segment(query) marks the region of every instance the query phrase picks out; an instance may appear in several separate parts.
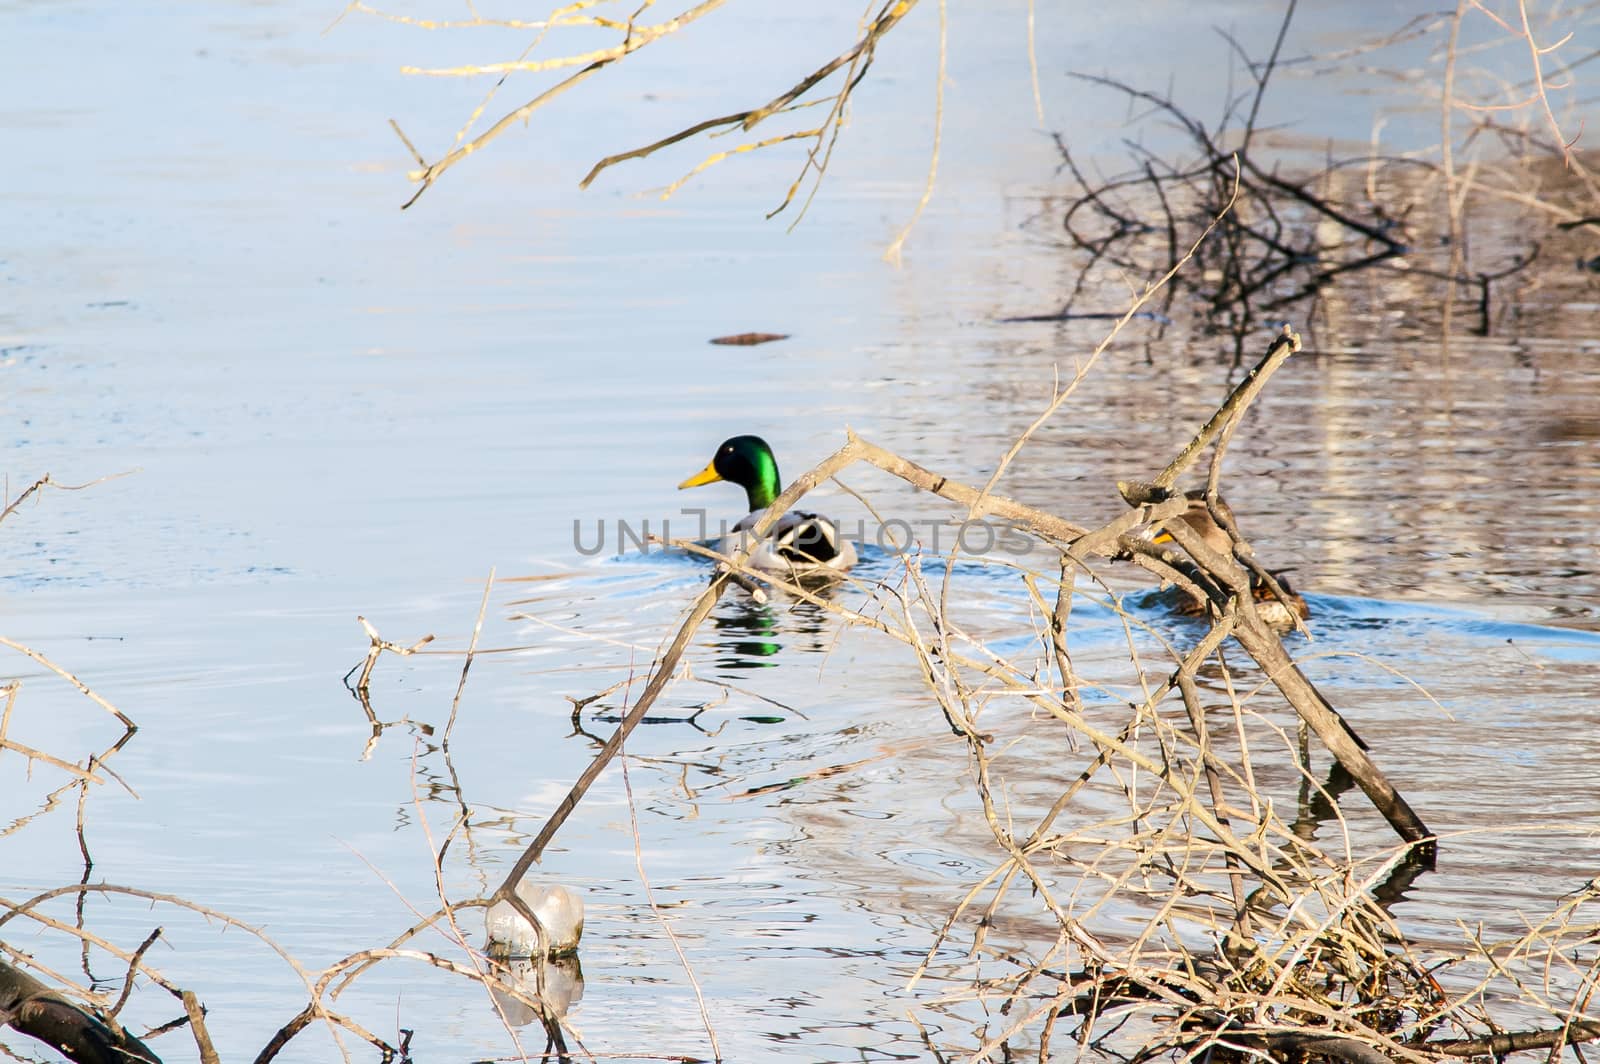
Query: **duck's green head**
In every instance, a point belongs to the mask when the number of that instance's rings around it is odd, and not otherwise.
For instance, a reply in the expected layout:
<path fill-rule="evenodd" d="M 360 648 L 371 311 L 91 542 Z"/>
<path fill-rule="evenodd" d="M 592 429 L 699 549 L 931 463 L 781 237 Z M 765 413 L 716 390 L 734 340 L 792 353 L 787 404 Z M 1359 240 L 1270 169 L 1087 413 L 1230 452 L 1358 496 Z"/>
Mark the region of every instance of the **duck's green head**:
<path fill-rule="evenodd" d="M 761 437 L 746 435 L 730 438 L 722 443 L 704 470 L 679 484 L 680 490 L 720 481 L 735 483 L 745 488 L 751 512 L 770 505 L 781 491 L 781 482 L 776 461 L 768 444 Z"/>

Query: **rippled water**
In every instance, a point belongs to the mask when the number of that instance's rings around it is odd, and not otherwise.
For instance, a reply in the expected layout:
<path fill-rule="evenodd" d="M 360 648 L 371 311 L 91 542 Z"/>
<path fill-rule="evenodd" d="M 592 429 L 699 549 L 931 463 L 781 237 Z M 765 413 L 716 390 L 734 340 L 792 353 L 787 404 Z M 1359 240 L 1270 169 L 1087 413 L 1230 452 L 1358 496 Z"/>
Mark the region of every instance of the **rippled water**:
<path fill-rule="evenodd" d="M 705 581 L 694 559 L 618 548 L 620 527 L 740 516 L 729 487 L 675 492 L 726 434 L 759 431 L 793 477 L 842 442 L 844 425 L 950 476 L 977 483 L 1107 324 L 1005 324 L 1064 296 L 1083 263 L 1055 246 L 1062 201 L 1049 139 L 1033 132 L 1026 64 L 1013 63 L 1025 5 L 1003 6 L 954 67 L 942 184 L 897 271 L 877 261 L 920 193 L 933 65 L 931 18 L 886 56 L 812 215 L 791 236 L 761 220 L 793 159 L 730 162 L 667 204 L 629 197 L 699 162 L 698 153 L 570 189 L 596 155 L 660 136 L 683 120 L 720 112 L 762 58 L 695 65 L 664 99 L 643 100 L 657 81 L 625 69 L 570 108 L 455 171 L 403 216 L 407 164 L 383 121 L 399 117 L 415 137 L 446 138 L 477 97 L 391 75 L 400 63 L 429 61 L 429 40 L 308 6 L 3 5 L 0 63 L 22 90 L 0 106 L 0 128 L 39 168 L 9 168 L 0 275 L 0 409 L 9 497 L 45 472 L 82 492 L 47 491 L 0 524 L 0 633 L 47 654 L 139 722 L 85 813 L 91 879 L 180 895 L 261 928 L 312 969 L 388 940 L 437 903 L 431 856 L 464 802 L 473 826 L 451 844 L 445 885 L 454 898 L 492 888 L 588 760 L 594 741 L 573 728 L 571 700 L 638 678 Z M 1307 350 L 1275 376 L 1231 448 L 1226 489 L 1258 553 L 1289 566 L 1317 612 L 1306 670 L 1374 745 L 1379 762 L 1446 843 L 1397 912 L 1423 942 L 1455 938 L 1457 917 L 1506 933 L 1595 873 L 1593 677 L 1600 662 L 1600 328 L 1596 279 L 1568 265 L 1586 252 L 1581 234 L 1550 235 L 1513 308 L 1487 339 L 1456 334 L 1447 348 L 1427 286 L 1394 273 L 1329 294 Z M 627 744 L 643 866 L 695 974 L 728 1059 L 854 1060 L 928 1055 L 916 1016 L 936 1043 L 965 1044 L 983 1018 L 928 1004 L 978 970 L 947 947 L 916 992 L 903 990 L 969 886 L 999 860 L 952 736 L 909 657 L 807 605 L 728 596 L 698 634 L 682 679 Z M 1153 474 L 1224 395 L 1237 374 L 1223 343 L 1184 322 L 1136 321 L 1002 480 L 999 490 L 1087 525 L 1119 512 L 1114 482 Z M 696 1002 L 636 868 L 628 797 L 614 770 L 583 802 L 538 873 L 583 889 L 590 902 L 581 965 L 588 985 L 571 1018 L 595 1052 L 709 1054 Z M 123 897 L 90 900 L 87 923 L 125 946 L 168 930 L 149 957 L 208 1006 L 225 1060 L 253 1054 L 305 1003 L 293 969 L 239 931 Z M 366 975 L 339 1004 L 379 1034 L 430 1056 L 485 1057 L 512 1050 L 480 988 L 404 961 Z M 49 809 L 55 771 L 0 756 L 0 895 L 13 901 L 84 876 L 69 796 Z M 10 654 L 0 674 L 23 680 L 7 735 L 68 759 L 105 748 L 120 732 L 110 717 L 27 659 Z M 998 653 L 1038 654 L 1031 598 L 1011 568 L 965 560 L 952 573 L 952 601 Z M 1074 657 L 1109 713 L 1136 680 L 1110 607 L 1083 595 L 1073 614 Z M 383 660 L 372 705 L 382 720 L 410 720 L 373 736 L 341 679 L 366 646 L 357 613 L 392 641 L 438 637 L 416 657 Z M 841 478 L 931 547 L 953 515 L 894 480 L 854 469 Z M 1020 811 L 1052 791 L 1073 754 L 1047 727 L 1008 756 L 1008 779 Z M 1120 29 L 1078 22 L 1042 29 L 1045 54 L 1083 66 L 1118 33 L 1195 32 L 1168 12 Z M 16 923 L 0 934 L 67 977 L 115 982 L 123 964 L 93 950 L 84 973 L 76 940 Z M 1046 63 L 1047 123 L 1109 148 L 1121 128 L 1091 125 Z M 446 759 L 438 742 L 492 568 L 498 576 Z M 788 33 L 821 54 L 842 30 L 826 17 L 785 15 Z M 1364 852 L 1390 845 L 1376 814 L 1352 801 L 1352 845 Z M 604 736 L 625 705 L 624 691 L 588 704 L 582 730 Z M 1023 949 L 1054 927 L 1008 913 L 996 936 Z M 709 347 L 707 338 L 748 328 L 794 337 L 758 348 Z M 180 1010 L 142 989 L 130 1007 L 135 1026 L 170 1020 Z M 876 528 L 860 503 L 834 487 L 809 501 Z M 1134 613 L 1171 640 L 1194 628 L 1130 597 Z M 899 562 L 872 547 L 857 575 L 896 580 Z M 732 12 L 725 33 L 770 26 L 772 7 Z M 1118 311 L 1126 288 L 1105 280 L 1082 309 Z M 323 1033 L 294 1042 L 285 1059 L 332 1059 Z M 1265 785 L 1288 803 L 1296 783 L 1285 761 Z M 158 1043 L 167 1060 L 188 1058 L 182 1035 Z M 1334 112 L 1364 139 L 1368 116 Z"/>

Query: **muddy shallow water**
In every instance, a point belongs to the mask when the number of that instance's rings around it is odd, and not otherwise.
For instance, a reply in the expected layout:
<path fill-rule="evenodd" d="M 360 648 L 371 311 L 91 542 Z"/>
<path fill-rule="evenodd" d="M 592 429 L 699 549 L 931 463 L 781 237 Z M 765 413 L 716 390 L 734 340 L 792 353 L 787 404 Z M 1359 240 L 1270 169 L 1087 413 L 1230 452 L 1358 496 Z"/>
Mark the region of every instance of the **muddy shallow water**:
<path fill-rule="evenodd" d="M 886 64 L 812 213 L 791 236 L 762 219 L 794 160 L 729 163 L 666 204 L 632 193 L 669 181 L 703 157 L 696 151 L 572 192 L 591 160 L 714 112 L 761 60 L 697 67 L 658 99 L 645 66 L 455 171 L 403 216 L 405 160 L 383 121 L 392 114 L 442 143 L 477 97 L 454 83 L 404 81 L 391 72 L 435 45 L 368 21 L 318 35 L 334 13 L 312 5 L 170 6 L 139 15 L 91 4 L 7 5 L 0 63 L 26 91 L 0 106 L 0 129 L 36 166 L 8 167 L 0 256 L 0 399 L 9 499 L 41 474 L 71 485 L 129 472 L 79 492 L 49 491 L 0 523 L 0 632 L 68 668 L 140 725 L 85 809 L 91 879 L 182 896 L 258 927 L 309 968 L 387 941 L 437 902 L 431 853 L 465 802 L 473 829 L 452 843 L 444 880 L 453 898 L 490 890 L 592 754 L 571 704 L 642 671 L 706 580 L 701 563 L 623 546 L 620 531 L 742 510 L 736 489 L 673 490 L 727 434 L 760 431 L 793 477 L 840 444 L 846 425 L 945 474 L 980 483 L 1107 323 L 1004 324 L 1056 305 L 1083 265 L 1057 246 L 1061 191 L 1013 40 L 985 22 L 955 67 L 941 186 L 897 270 L 877 260 L 921 192 L 934 38 L 931 15 Z M 1591 683 L 1600 660 L 1600 291 L 1572 234 L 1552 241 L 1494 335 L 1441 344 L 1426 288 L 1393 279 L 1351 284 L 1254 408 L 1230 451 L 1227 491 L 1256 550 L 1292 573 L 1318 613 L 1311 640 L 1290 645 L 1431 826 L 1446 836 L 1440 863 L 1396 910 L 1421 942 L 1456 939 L 1458 918 L 1506 934 L 1596 873 L 1600 756 Z M 967 1045 L 982 1012 L 931 1002 L 980 970 L 949 947 L 915 993 L 903 989 L 954 903 L 997 858 L 955 741 L 903 650 L 806 606 L 727 597 L 696 636 L 690 668 L 627 747 L 643 869 L 694 972 L 727 1059 L 852 1060 L 927 1056 L 926 1042 Z M 1236 379 L 1223 343 L 1190 325 L 1137 321 L 1007 473 L 999 490 L 1087 525 L 1116 514 L 1115 480 L 1155 473 Z M 612 770 L 586 799 L 538 872 L 588 892 L 583 995 L 571 1018 L 594 1052 L 709 1055 L 696 997 L 643 894 L 623 778 Z M 305 1002 L 301 978 L 248 934 L 114 896 L 87 903 L 86 926 L 126 946 L 165 926 L 151 960 L 204 999 L 224 1060 L 253 1055 Z M 394 961 L 360 980 L 339 1005 L 391 1042 L 411 1028 L 418 1059 L 502 1056 L 515 1050 L 479 987 Z M 71 796 L 52 808 L 53 769 L 4 753 L 0 771 L 0 896 L 12 902 L 84 877 Z M 7 650 L 0 675 L 23 680 L 7 736 L 70 760 L 116 741 L 115 722 L 51 674 Z M 1038 653 L 1032 604 L 1013 569 L 965 560 L 951 578 L 962 619 L 1008 656 Z M 1055 67 L 1087 63 L 1119 30 L 1040 21 L 1047 122 L 1110 151 L 1120 128 L 1089 123 Z M 1073 612 L 1073 650 L 1110 707 L 1134 682 L 1116 614 L 1086 594 Z M 15 920 L 2 940 L 80 982 L 120 979 L 121 962 Z M 357 613 L 400 644 L 437 635 L 424 654 L 381 662 L 372 684 L 379 739 L 340 680 L 366 648 Z M 954 534 L 950 511 L 881 475 L 855 470 L 843 480 L 925 537 Z M 1071 756 L 1063 736 L 1046 735 L 1008 763 L 1019 808 L 1043 798 Z M 489 570 L 498 578 L 446 760 L 439 744 Z M 1371 101 L 1331 108 L 1320 94 L 1310 120 L 1347 122 L 1329 134 L 1365 138 Z M 1375 814 L 1351 801 L 1351 847 L 1374 853 L 1391 842 Z M 786 33 L 824 53 L 841 30 L 825 17 L 787 17 Z M 140 991 L 126 1020 L 151 1027 L 176 1013 L 158 992 Z M 94 48 L 117 94 L 96 93 L 66 57 Z M 710 347 L 707 338 L 752 328 L 793 334 L 759 348 Z M 830 487 L 809 501 L 876 530 L 861 503 Z M 1055 930 L 1013 913 L 996 933 L 1016 949 Z M 603 736 L 623 706 L 620 692 L 586 706 L 581 725 Z M 285 1060 L 334 1059 L 332 1041 L 316 1031 L 291 1044 Z M 1131 609 L 1173 640 L 1195 631 L 1135 597 Z M 858 576 L 891 581 L 899 562 L 873 544 Z M 749 34 L 778 13 L 733 10 L 724 33 Z M 1129 33 L 1198 33 L 1157 10 Z M 1106 281 L 1093 310 L 1120 310 L 1127 288 Z M 180 1033 L 156 1043 L 169 1062 L 194 1053 Z M 1013 101 L 1016 127 L 996 129 L 993 100 Z M 1266 785 L 1292 802 L 1288 767 Z"/>

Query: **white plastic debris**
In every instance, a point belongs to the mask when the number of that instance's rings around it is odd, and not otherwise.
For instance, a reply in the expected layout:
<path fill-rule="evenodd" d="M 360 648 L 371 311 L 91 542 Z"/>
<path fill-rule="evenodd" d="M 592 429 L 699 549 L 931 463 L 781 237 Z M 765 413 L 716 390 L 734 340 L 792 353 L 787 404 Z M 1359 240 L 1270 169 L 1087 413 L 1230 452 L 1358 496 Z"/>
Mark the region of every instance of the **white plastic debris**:
<path fill-rule="evenodd" d="M 535 886 L 524 880 L 514 889 L 517 895 L 539 919 L 548 936 L 548 949 L 552 955 L 568 954 L 576 951 L 583 930 L 584 906 L 581 896 L 562 886 Z M 490 949 L 515 957 L 536 955 L 540 949 L 535 928 L 508 901 L 499 901 L 490 907 L 486 915 L 486 929 Z"/>

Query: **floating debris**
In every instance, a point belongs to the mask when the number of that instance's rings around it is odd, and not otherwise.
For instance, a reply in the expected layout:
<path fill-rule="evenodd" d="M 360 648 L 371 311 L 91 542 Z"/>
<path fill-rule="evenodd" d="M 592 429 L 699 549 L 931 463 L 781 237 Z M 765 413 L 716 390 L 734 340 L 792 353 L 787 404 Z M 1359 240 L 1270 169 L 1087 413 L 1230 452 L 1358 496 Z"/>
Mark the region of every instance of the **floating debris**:
<path fill-rule="evenodd" d="M 719 345 L 752 346 L 782 340 L 789 338 L 789 334 L 782 334 L 759 332 L 747 332 L 713 338 L 708 342 Z"/>
<path fill-rule="evenodd" d="M 535 886 L 523 881 L 516 886 L 515 892 L 540 921 L 549 937 L 548 951 L 552 956 L 576 952 L 582 934 L 584 918 L 584 904 L 580 895 L 562 886 Z M 517 957 L 535 956 L 539 953 L 538 935 L 534 927 L 508 901 L 499 901 L 489 908 L 485 918 L 486 930 L 491 952 Z"/>

